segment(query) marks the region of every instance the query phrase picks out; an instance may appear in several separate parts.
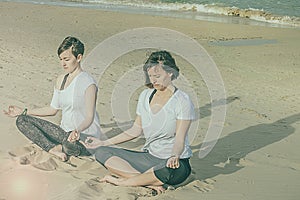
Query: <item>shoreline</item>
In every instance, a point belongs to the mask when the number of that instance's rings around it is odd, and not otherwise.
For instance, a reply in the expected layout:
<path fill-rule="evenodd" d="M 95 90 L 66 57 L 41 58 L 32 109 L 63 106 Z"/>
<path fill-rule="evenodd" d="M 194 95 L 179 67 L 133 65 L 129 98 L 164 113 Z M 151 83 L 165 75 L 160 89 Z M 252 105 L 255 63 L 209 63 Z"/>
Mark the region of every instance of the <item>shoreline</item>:
<path fill-rule="evenodd" d="M 150 7 L 144 6 L 140 7 L 136 5 L 99 3 L 91 3 L 71 1 L 70 2 L 64 1 L 59 1 L 51 2 L 53 1 L 40 2 L 28 0 L 26 1 L 16 1 L 12 1 L 12 3 L 26 3 L 40 5 L 60 6 L 64 7 L 79 8 L 97 10 L 114 12 L 118 12 L 130 14 L 137 14 L 153 16 L 159 16 L 176 18 L 183 19 L 199 20 L 201 21 L 216 22 L 232 24 L 241 24 L 255 26 L 260 26 L 282 28 L 291 28 L 300 29 L 300 18 L 290 17 L 286 16 L 272 15 L 263 11 L 253 9 L 253 10 L 246 9 L 246 10 L 236 8 L 224 7 L 222 12 L 219 8 L 215 8 L 212 6 L 208 6 L 208 11 L 198 8 L 199 11 L 193 10 L 194 6 L 190 4 L 189 8 L 183 5 L 182 4 L 183 8 L 179 8 L 175 3 L 175 9 L 169 8 Z M 209 10 L 211 9 L 216 9 L 215 13 Z M 253 16 L 250 16 L 252 12 Z"/>

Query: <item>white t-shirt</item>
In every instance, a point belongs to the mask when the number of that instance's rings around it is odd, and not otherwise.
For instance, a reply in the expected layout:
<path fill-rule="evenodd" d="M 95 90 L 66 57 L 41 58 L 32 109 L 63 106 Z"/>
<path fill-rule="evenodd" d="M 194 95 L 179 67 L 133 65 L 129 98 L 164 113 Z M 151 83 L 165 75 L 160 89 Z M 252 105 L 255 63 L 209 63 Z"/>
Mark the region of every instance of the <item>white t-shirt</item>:
<path fill-rule="evenodd" d="M 146 141 L 143 150 L 147 150 L 151 154 L 157 157 L 164 159 L 169 158 L 171 155 L 175 140 L 176 126 L 176 120 L 195 120 L 195 113 L 193 104 L 188 95 L 181 90 L 177 90 L 170 98 L 166 104 L 162 107 L 160 111 L 154 114 L 152 113 L 149 102 L 149 98 L 151 95 L 154 89 L 146 89 L 140 94 L 136 111 L 137 115 L 141 116 L 142 125 L 143 131 Z M 188 136 L 186 136 L 184 150 L 180 157 L 181 158 L 186 158 L 191 157 L 192 153 L 189 144 L 188 140 Z"/>
<path fill-rule="evenodd" d="M 67 132 L 71 131 L 76 130 L 85 118 L 85 111 L 86 113 L 85 104 L 85 94 L 86 90 L 89 86 L 93 84 L 97 87 L 97 84 L 93 78 L 89 74 L 85 72 L 80 72 L 82 73 L 78 74 L 66 88 L 62 90 L 54 89 L 53 97 L 50 105 L 55 109 L 61 109 L 62 113 L 61 128 Z M 100 124 L 98 115 L 95 108 L 95 113 L 93 123 L 86 129 L 81 132 L 82 133 L 99 138 L 101 133 L 100 130 Z"/>

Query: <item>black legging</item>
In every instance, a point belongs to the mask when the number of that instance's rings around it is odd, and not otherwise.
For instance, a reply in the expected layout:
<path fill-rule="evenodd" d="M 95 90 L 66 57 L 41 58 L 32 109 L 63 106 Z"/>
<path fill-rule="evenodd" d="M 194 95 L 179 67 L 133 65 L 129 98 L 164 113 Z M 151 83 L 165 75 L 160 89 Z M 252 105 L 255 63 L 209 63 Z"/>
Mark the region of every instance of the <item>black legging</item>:
<path fill-rule="evenodd" d="M 70 132 L 65 132 L 62 128 L 57 125 L 45 120 L 27 115 L 19 115 L 16 121 L 16 124 L 19 130 L 30 140 L 39 146 L 44 150 L 48 152 L 51 149 L 57 145 L 61 144 L 63 148 L 63 152 L 64 152 L 68 155 L 78 156 L 80 155 L 85 156 L 90 154 L 87 150 L 79 141 L 71 142 L 67 141 L 68 135 L 69 137 Z M 83 140 L 86 138 L 86 135 L 80 133 L 80 139 Z"/>

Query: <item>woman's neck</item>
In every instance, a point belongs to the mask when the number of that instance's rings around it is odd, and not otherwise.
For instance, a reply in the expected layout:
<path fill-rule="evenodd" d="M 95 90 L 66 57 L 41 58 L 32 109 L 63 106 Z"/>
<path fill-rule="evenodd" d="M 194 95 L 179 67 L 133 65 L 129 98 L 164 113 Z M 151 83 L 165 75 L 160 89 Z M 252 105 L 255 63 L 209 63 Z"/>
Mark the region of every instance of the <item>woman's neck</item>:
<path fill-rule="evenodd" d="M 174 93 L 175 89 L 175 86 L 171 85 L 167 86 L 166 88 L 162 90 L 157 90 L 157 93 L 156 91 L 157 96 L 170 96 Z"/>
<path fill-rule="evenodd" d="M 79 73 L 83 71 L 80 65 L 79 66 L 75 68 L 72 72 L 69 73 L 69 77 L 72 78 L 73 78 L 79 74 Z"/>

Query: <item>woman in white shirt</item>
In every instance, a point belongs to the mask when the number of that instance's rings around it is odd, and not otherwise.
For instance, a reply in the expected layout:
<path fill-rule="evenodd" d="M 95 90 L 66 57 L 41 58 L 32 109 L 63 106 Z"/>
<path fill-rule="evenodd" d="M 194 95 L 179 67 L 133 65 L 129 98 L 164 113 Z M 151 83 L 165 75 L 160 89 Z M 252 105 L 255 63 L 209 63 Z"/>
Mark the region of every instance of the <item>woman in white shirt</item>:
<path fill-rule="evenodd" d="M 36 109 L 22 109 L 16 106 L 9 106 L 8 111 L 3 112 L 10 117 L 17 117 L 16 124 L 19 130 L 28 138 L 44 150 L 57 156 L 64 161 L 71 155 L 77 156 L 82 155 L 91 155 L 86 149 L 78 140 L 85 140 L 88 136 L 92 136 L 96 138 L 100 138 L 100 124 L 98 116 L 96 112 L 97 84 L 94 80 L 88 73 L 83 71 L 80 64 L 84 53 L 84 45 L 81 41 L 74 37 L 69 36 L 65 38 L 58 48 L 57 52 L 62 66 L 66 73 L 58 77 L 50 106 Z M 52 116 L 56 115 L 59 110 L 62 110 L 62 118 L 60 126 L 54 124 L 48 121 L 36 117 Z"/>
<path fill-rule="evenodd" d="M 102 141 L 89 136 L 85 142 L 85 146 L 89 149 L 95 149 L 95 156 L 96 160 L 106 167 L 112 173 L 117 176 L 106 175 L 101 181 L 108 182 L 116 185 L 131 186 L 146 186 L 154 189 L 158 192 L 162 191 L 166 185 L 176 185 L 181 183 L 190 175 L 191 171 L 189 160 L 192 154 L 189 144 L 187 135 L 190 124 L 194 117 L 194 107 L 188 95 L 174 86 L 171 82 L 179 76 L 179 70 L 172 56 L 166 51 L 160 51 L 152 53 L 146 62 L 143 68 L 146 76 L 146 84 L 149 88 L 144 90 L 139 97 L 136 113 L 137 115 L 133 126 L 128 130 L 112 138 Z M 143 133 L 146 141 L 142 151 L 134 151 L 110 146 L 134 139 Z"/>

